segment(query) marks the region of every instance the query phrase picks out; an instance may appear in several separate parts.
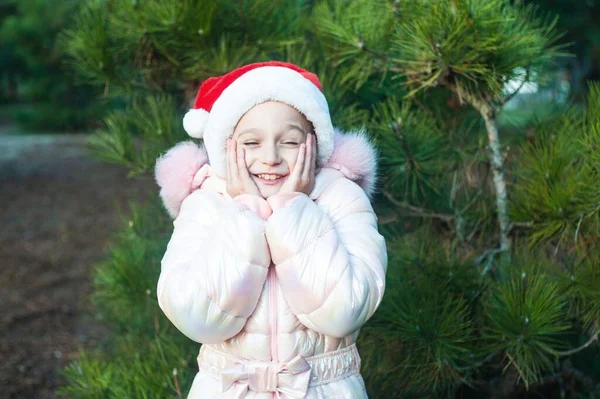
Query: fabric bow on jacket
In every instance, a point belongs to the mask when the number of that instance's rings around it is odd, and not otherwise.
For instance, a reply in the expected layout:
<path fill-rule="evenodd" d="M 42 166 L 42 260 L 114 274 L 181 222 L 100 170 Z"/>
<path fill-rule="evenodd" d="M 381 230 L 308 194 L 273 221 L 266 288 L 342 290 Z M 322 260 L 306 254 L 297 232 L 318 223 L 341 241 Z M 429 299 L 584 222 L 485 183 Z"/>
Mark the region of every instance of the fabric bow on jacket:
<path fill-rule="evenodd" d="M 278 399 L 298 399 L 306 397 L 311 374 L 311 369 L 309 364 L 302 356 L 298 355 L 288 362 L 284 363 L 252 362 L 238 363 L 224 370 L 222 374 L 222 390 L 224 394 L 223 398 L 232 399 L 244 398 L 249 390 L 259 392 L 275 392 Z"/>

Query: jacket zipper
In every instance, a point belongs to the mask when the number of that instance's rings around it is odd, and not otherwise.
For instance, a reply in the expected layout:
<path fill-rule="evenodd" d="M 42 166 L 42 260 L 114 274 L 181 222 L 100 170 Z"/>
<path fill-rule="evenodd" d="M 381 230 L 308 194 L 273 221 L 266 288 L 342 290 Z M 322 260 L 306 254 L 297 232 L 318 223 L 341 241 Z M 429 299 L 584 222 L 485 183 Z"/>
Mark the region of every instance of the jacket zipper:
<path fill-rule="evenodd" d="M 278 362 L 277 333 L 277 298 L 276 279 L 276 275 L 274 270 L 274 266 L 269 267 L 269 302 L 270 316 L 269 314 L 270 322 L 270 343 L 271 361 Z M 274 393 L 272 398 L 276 398 L 277 394 L 278 393 Z"/>

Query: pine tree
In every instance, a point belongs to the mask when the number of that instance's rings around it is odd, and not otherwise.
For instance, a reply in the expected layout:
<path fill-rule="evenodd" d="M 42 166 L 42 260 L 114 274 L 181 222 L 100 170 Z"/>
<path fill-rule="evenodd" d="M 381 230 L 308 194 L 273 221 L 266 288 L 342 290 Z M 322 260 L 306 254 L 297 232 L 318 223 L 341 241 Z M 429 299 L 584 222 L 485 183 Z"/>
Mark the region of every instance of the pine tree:
<path fill-rule="evenodd" d="M 567 106 L 530 122 L 526 128 L 509 126 L 503 105 L 512 94 L 504 89 L 510 80 L 531 81 L 563 54 L 554 20 L 519 1 L 499 0 L 377 1 L 349 0 L 297 2 L 168 0 L 128 1 L 115 0 L 91 3 L 80 12 L 77 27 L 63 33 L 62 44 L 80 76 L 104 88 L 105 96 L 119 98 L 127 107 L 108 116 L 91 142 L 99 157 L 128 166 L 132 175 L 151 173 L 155 157 L 185 137 L 180 121 L 201 80 L 251 62 L 269 59 L 289 60 L 320 74 L 335 124 L 344 128 L 365 126 L 380 150 L 380 183 L 375 205 L 388 246 L 389 260 L 386 295 L 378 312 L 363 328 L 358 342 L 363 362 L 362 372 L 372 398 L 419 397 L 514 397 L 528 391 L 568 397 L 594 397 L 600 390 L 598 339 L 600 312 L 600 274 L 598 270 L 600 227 L 600 153 L 600 86 L 592 84 L 587 107 Z M 133 219 L 125 221 L 105 262 L 97 267 L 94 298 L 102 317 L 117 329 L 102 352 L 85 353 L 65 371 L 69 382 L 62 391 L 71 397 L 184 397 L 196 370 L 197 345 L 184 338 L 159 311 L 154 290 L 171 225 L 157 198 L 154 203 L 134 208 Z"/>
<path fill-rule="evenodd" d="M 598 15 L 600 15 L 600 1 L 588 1 L 574 2 L 566 0 L 527 0 L 527 3 L 536 4 L 542 9 L 559 16 L 558 27 L 564 29 L 566 34 L 561 41 L 567 43 L 574 43 L 570 49 L 576 56 L 562 62 L 570 73 L 566 77 L 571 89 L 571 96 L 578 100 L 582 93 L 587 91 L 586 80 L 600 80 L 600 26 L 597 22 Z"/>
<path fill-rule="evenodd" d="M 0 81 L 0 101 L 18 105 L 10 115 L 22 128 L 46 131 L 58 131 L 82 129 L 88 126 L 89 122 L 101 117 L 103 108 L 97 104 L 91 105 L 90 86 L 76 86 L 72 71 L 66 73 L 62 64 L 63 56 L 55 40 L 58 33 L 69 24 L 71 17 L 81 2 L 74 0 L 68 0 L 57 2 L 46 0 L 1 0 L 0 5 L 0 67 L 2 74 Z"/>

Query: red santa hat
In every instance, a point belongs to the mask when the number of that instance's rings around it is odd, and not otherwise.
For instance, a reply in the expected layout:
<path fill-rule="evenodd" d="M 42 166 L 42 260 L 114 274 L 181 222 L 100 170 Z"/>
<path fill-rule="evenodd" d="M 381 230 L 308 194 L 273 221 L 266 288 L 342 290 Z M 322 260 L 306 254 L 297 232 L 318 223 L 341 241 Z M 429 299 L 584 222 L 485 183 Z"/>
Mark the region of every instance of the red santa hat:
<path fill-rule="evenodd" d="M 318 165 L 325 165 L 331 156 L 334 145 L 334 132 L 327 102 L 321 90 L 321 83 L 316 75 L 290 63 L 272 61 L 246 65 L 221 76 L 208 78 L 200 87 L 193 108 L 188 111 L 183 120 L 184 129 L 191 137 L 203 139 L 211 166 L 216 174 L 222 177 L 226 177 L 226 139 L 232 136 L 235 127 L 244 114 L 256 105 L 269 101 L 278 101 L 293 107 L 305 116 L 313 125 L 318 145 Z"/>

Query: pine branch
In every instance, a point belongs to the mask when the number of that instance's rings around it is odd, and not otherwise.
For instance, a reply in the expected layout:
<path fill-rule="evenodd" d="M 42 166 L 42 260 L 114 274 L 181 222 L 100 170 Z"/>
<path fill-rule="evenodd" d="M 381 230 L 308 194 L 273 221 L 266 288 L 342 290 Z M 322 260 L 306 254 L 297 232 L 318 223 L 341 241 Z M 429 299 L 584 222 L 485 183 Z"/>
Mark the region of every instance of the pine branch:
<path fill-rule="evenodd" d="M 384 225 L 394 223 L 398 221 L 398 219 L 399 215 L 396 213 L 391 213 L 390 215 L 382 216 L 378 216 L 378 222 L 380 225 Z"/>
<path fill-rule="evenodd" d="M 392 122 L 392 128 L 397 137 L 401 144 L 406 156 L 408 161 L 413 164 L 413 160 L 410 149 L 407 144 L 403 134 L 402 132 L 402 128 L 401 123 L 403 122 L 399 119 L 397 120 Z"/>
<path fill-rule="evenodd" d="M 508 201 L 506 187 L 506 181 L 504 173 L 504 159 L 501 148 L 494 104 L 489 93 L 484 94 L 481 99 L 464 90 L 461 86 L 450 80 L 444 78 L 441 83 L 459 96 L 459 99 L 467 101 L 484 119 L 488 134 L 489 148 L 488 154 L 493 176 L 493 181 L 495 189 L 496 199 L 497 216 L 500 229 L 500 249 L 509 255 L 512 244 L 509 234 L 510 226 L 510 220 L 508 212 Z"/>
<path fill-rule="evenodd" d="M 508 103 L 514 96 L 518 94 L 523 87 L 525 83 L 527 83 L 529 79 L 530 74 L 530 70 L 528 67 L 526 70 L 526 74 L 523 80 L 520 85 L 514 92 L 507 96 L 503 99 L 500 105 L 502 105 Z"/>
<path fill-rule="evenodd" d="M 483 253 L 477 257 L 475 263 L 476 266 L 480 265 L 481 263 L 491 255 L 494 255 L 503 252 L 503 250 L 499 248 L 491 248 L 486 250 Z M 487 272 L 487 270 L 483 270 L 485 271 L 481 273 L 484 274 Z"/>
<path fill-rule="evenodd" d="M 509 383 L 514 389 L 509 392 L 504 392 L 504 397 L 513 397 L 509 395 L 516 393 L 513 390 L 521 390 L 523 389 L 530 390 L 532 386 L 541 386 L 557 382 L 569 378 L 577 380 L 586 387 L 596 392 L 600 393 L 600 383 L 598 383 L 592 378 L 586 375 L 581 371 L 571 367 L 547 376 L 540 380 L 532 383 Z M 498 385 L 504 378 L 500 377 L 485 381 L 474 382 L 479 387 L 477 388 L 490 392 L 498 390 Z"/>
<path fill-rule="evenodd" d="M 239 16 L 241 21 L 242 29 L 243 27 L 244 36 L 247 37 L 248 35 L 248 25 L 247 20 L 243 11 L 243 0 L 239 0 L 238 3 Z"/>
<path fill-rule="evenodd" d="M 570 356 L 583 350 L 587 348 L 593 344 L 594 342 L 598 341 L 600 334 L 600 332 L 598 328 L 598 322 L 597 319 L 594 325 L 594 331 L 592 335 L 588 341 L 584 344 L 576 348 L 569 350 L 560 352 L 556 352 L 557 355 L 561 357 L 568 356 Z"/>
<path fill-rule="evenodd" d="M 493 352 L 480 361 L 465 367 L 454 367 L 454 369 L 461 372 L 465 372 L 471 370 L 477 369 L 481 367 L 485 364 L 492 360 L 497 354 L 496 352 Z"/>
<path fill-rule="evenodd" d="M 564 379 L 562 375 L 561 375 L 558 380 L 557 383 L 558 381 L 560 392 L 560 397 L 562 398 L 566 398 L 566 392 L 564 383 Z M 557 369 L 558 371 L 561 367 L 561 364 L 559 359 L 557 357 L 554 362 L 556 370 Z"/>
<path fill-rule="evenodd" d="M 512 244 L 509 234 L 510 230 L 510 219 L 508 215 L 508 201 L 506 189 L 506 182 L 504 174 L 504 158 L 501 151 L 496 115 L 494 108 L 494 103 L 490 95 L 486 93 L 484 96 L 491 98 L 486 101 L 478 98 L 453 82 L 449 77 L 449 73 L 443 73 L 433 82 L 431 82 L 431 86 L 441 85 L 445 86 L 458 95 L 461 102 L 464 100 L 476 109 L 483 118 L 485 122 L 488 133 L 489 147 L 488 157 L 490 162 L 496 194 L 496 198 L 497 216 L 500 228 L 500 248 L 509 255 Z M 382 64 L 391 63 L 395 63 L 395 60 L 390 60 L 388 56 L 370 49 L 361 42 L 359 48 L 382 60 Z M 402 68 L 401 63 L 397 63 L 401 65 L 397 69 L 389 66 L 384 69 L 388 72 L 393 72 L 405 74 L 408 72 Z M 403 142 L 399 123 L 394 123 L 394 129 L 402 144 Z M 404 148 L 408 157 L 411 154 Z"/>
<path fill-rule="evenodd" d="M 178 399 L 182 399 L 182 394 L 178 378 L 178 373 L 177 368 L 174 368 L 172 373 L 176 389 Z"/>
<path fill-rule="evenodd" d="M 577 369 L 573 368 L 568 368 L 560 372 L 555 373 L 546 377 L 540 381 L 529 385 L 522 383 L 516 384 L 516 387 L 521 388 L 529 388 L 533 385 L 543 385 L 552 383 L 557 382 L 561 379 L 569 378 L 575 379 L 580 382 L 585 386 L 590 389 L 600 394 L 600 383 L 598 383 L 592 378 L 586 375 L 581 371 Z"/>
<path fill-rule="evenodd" d="M 530 228 L 534 227 L 534 222 L 532 221 L 522 222 L 514 221 L 510 223 L 510 227 L 509 231 L 513 229 L 515 227 L 521 227 Z"/>
<path fill-rule="evenodd" d="M 578 241 L 580 228 L 584 218 L 584 215 L 582 214 L 579 219 L 576 229 L 574 237 L 574 242 L 577 243 Z"/>
<path fill-rule="evenodd" d="M 457 217 L 454 215 L 437 213 L 433 212 L 429 212 L 408 203 L 409 202 L 400 201 L 394 198 L 393 195 L 386 191 L 384 191 L 383 194 L 391 203 L 397 206 L 412 211 L 407 215 L 409 216 L 427 218 L 432 218 L 441 220 L 448 224 L 453 229 L 453 222 Z"/>

